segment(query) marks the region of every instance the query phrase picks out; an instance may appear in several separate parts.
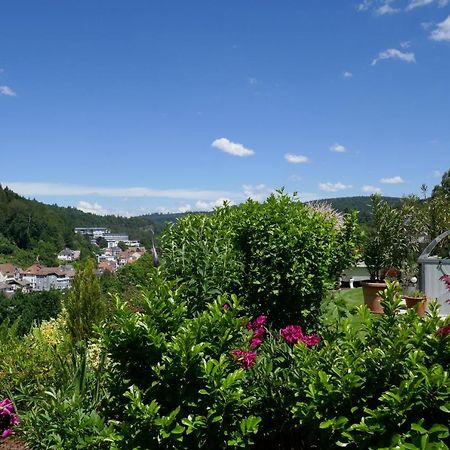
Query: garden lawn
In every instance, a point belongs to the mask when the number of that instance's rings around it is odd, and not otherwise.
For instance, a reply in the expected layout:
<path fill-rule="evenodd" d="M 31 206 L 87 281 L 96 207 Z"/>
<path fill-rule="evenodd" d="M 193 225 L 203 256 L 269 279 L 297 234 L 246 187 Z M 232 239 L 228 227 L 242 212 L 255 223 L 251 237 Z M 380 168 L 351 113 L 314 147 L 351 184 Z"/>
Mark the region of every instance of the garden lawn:
<path fill-rule="evenodd" d="M 336 292 L 336 298 L 338 299 L 340 298 L 345 301 L 349 310 L 351 310 L 363 304 L 363 297 L 362 288 L 347 289 L 343 289 Z"/>

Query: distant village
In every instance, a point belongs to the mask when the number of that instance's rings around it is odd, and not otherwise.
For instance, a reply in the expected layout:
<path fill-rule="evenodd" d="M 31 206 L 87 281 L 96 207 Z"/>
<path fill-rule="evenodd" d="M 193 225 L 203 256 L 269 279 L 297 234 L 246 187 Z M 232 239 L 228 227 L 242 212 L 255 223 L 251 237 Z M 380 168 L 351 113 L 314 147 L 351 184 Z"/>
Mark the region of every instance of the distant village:
<path fill-rule="evenodd" d="M 70 288 L 75 272 L 75 268 L 71 263 L 80 258 L 80 251 L 65 248 L 56 256 L 61 265 L 54 267 L 47 267 L 37 262 L 25 270 L 10 263 L 0 264 L 0 292 L 10 297 L 19 290 L 25 293 L 54 289 L 63 290 Z M 106 248 L 99 249 L 100 253 L 97 256 L 97 275 L 101 276 L 105 271 L 115 272 L 121 267 L 136 262 L 146 251 L 145 247 L 141 246 L 139 241 L 129 239 L 128 235 L 111 233 L 107 228 L 89 227 L 85 228 L 75 228 L 75 233 L 90 236 L 92 245 L 97 246 L 100 237 L 107 243 Z"/>

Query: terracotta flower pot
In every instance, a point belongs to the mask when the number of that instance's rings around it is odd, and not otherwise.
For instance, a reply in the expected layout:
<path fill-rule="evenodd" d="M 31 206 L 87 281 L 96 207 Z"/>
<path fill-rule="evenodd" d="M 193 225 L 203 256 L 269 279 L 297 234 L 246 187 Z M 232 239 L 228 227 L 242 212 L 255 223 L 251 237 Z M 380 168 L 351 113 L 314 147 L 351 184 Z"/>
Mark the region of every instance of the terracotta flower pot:
<path fill-rule="evenodd" d="M 425 314 L 426 310 L 427 298 L 425 297 L 414 297 L 404 296 L 405 301 L 408 309 L 413 308 L 417 305 L 419 305 L 417 308 L 417 313 L 419 316 L 423 316 Z"/>
<path fill-rule="evenodd" d="M 381 304 L 382 297 L 378 293 L 383 290 L 387 287 L 386 283 L 382 282 L 377 282 L 363 281 L 361 284 L 363 289 L 364 303 L 367 305 L 371 312 L 378 314 L 383 314 L 384 310 Z"/>

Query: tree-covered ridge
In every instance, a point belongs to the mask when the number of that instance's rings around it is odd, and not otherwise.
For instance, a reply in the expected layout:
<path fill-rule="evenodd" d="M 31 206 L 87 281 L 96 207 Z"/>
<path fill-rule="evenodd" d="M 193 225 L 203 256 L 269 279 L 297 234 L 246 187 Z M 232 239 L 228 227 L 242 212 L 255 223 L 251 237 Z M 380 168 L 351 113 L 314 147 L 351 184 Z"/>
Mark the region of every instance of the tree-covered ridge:
<path fill-rule="evenodd" d="M 346 212 L 351 210 L 355 210 L 359 211 L 359 222 L 366 223 L 371 221 L 372 204 L 371 200 L 369 196 L 351 196 L 353 197 L 349 197 L 331 198 L 323 200 L 328 203 L 336 210 L 342 212 Z M 392 206 L 399 206 L 401 202 L 401 199 L 397 197 L 390 197 L 382 196 L 381 199 L 387 203 Z"/>
<path fill-rule="evenodd" d="M 151 216 L 145 216 L 128 218 L 110 215 L 102 216 L 84 212 L 72 207 L 62 207 L 55 205 L 49 205 L 33 200 L 25 199 L 8 188 L 0 186 L 0 262 L 10 261 L 23 266 L 29 265 L 37 259 L 47 265 L 55 265 L 55 255 L 65 247 L 82 250 L 82 254 L 88 254 L 92 251 L 88 239 L 74 233 L 74 228 L 88 226 L 109 228 L 112 232 L 124 232 L 129 234 L 131 239 L 138 239 L 145 245 L 150 245 L 150 236 L 149 231 L 152 227 L 156 233 L 160 232 L 164 225 L 164 217 L 159 220 L 152 220 Z"/>

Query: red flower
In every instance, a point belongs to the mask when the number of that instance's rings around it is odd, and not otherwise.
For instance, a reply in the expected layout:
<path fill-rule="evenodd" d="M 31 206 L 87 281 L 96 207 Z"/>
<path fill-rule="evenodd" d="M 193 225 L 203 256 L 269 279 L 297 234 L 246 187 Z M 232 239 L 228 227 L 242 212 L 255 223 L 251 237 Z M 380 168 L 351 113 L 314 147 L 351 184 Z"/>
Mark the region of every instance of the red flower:
<path fill-rule="evenodd" d="M 321 340 L 319 336 L 315 335 L 305 335 L 303 334 L 301 326 L 297 325 L 288 325 L 288 326 L 280 330 L 280 334 L 288 344 L 295 344 L 299 342 L 303 342 L 306 346 L 313 346 L 318 344 Z"/>
<path fill-rule="evenodd" d="M 301 326 L 297 325 L 288 325 L 288 326 L 280 330 L 280 334 L 288 344 L 294 344 L 298 342 L 303 336 L 303 334 Z"/>
<path fill-rule="evenodd" d="M 303 336 L 301 339 L 302 342 L 308 346 L 314 346 L 320 343 L 321 339 L 319 336 L 315 335 L 311 335 L 307 336 Z"/>
<path fill-rule="evenodd" d="M 255 337 L 253 337 L 250 341 L 250 347 L 253 349 L 255 349 L 259 347 L 262 343 L 263 342 L 261 338 Z"/>
<path fill-rule="evenodd" d="M 267 320 L 267 316 L 263 315 L 261 315 L 257 317 L 254 322 L 249 321 L 247 324 L 247 329 L 249 330 L 254 329 L 252 330 L 257 330 L 263 327 Z"/>
<path fill-rule="evenodd" d="M 256 360 L 256 352 L 249 351 L 245 351 L 240 349 L 236 349 L 231 352 L 234 357 L 239 361 L 242 367 L 246 370 L 253 366 Z"/>
<path fill-rule="evenodd" d="M 437 332 L 438 335 L 441 336 L 449 335 L 450 333 L 450 325 L 448 325 L 446 326 L 440 327 L 438 331 Z"/>

